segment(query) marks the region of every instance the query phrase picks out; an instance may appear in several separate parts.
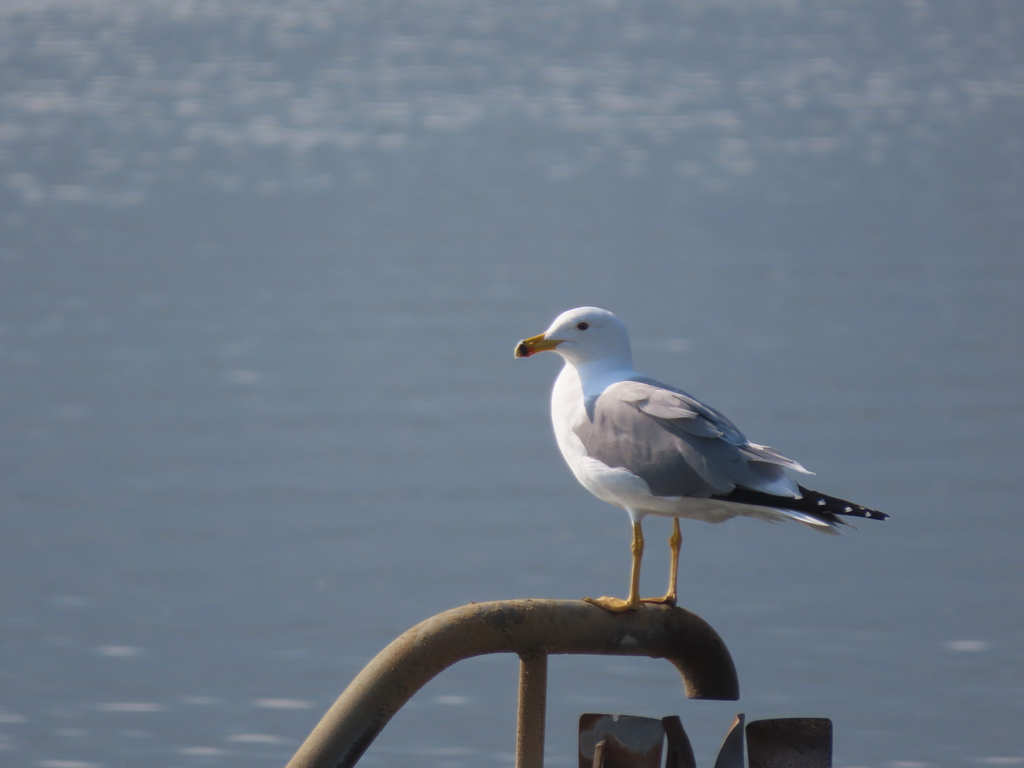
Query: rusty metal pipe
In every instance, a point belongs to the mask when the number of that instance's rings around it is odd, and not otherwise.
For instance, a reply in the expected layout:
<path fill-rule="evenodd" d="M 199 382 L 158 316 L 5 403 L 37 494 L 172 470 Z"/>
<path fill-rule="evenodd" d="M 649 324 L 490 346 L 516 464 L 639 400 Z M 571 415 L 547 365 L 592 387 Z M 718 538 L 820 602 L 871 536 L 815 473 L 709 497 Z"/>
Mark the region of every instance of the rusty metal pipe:
<path fill-rule="evenodd" d="M 406 631 L 372 660 L 342 693 L 291 760 L 287 768 L 351 768 L 391 718 L 425 683 L 455 662 L 478 655 L 507 652 L 522 656 L 536 653 L 625 655 L 665 658 L 680 671 L 688 698 L 737 700 L 739 693 L 736 671 L 728 651 L 718 634 L 698 616 L 679 608 L 646 604 L 636 611 L 614 614 L 582 601 L 524 599 L 471 604 L 436 615 Z"/>

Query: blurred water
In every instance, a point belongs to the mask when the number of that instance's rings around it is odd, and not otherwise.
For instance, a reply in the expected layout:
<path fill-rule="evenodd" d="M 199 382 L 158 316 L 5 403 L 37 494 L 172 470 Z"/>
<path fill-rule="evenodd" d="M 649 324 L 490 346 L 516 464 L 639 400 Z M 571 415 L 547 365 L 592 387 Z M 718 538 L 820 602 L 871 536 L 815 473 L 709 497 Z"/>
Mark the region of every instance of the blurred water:
<path fill-rule="evenodd" d="M 833 717 L 837 766 L 1024 765 L 1021 584 L 1022 335 L 1022 12 L 1014 3 L 900 3 L 468 3 L 4 3 L 0 10 L 0 217 L 0 765 L 66 768 L 283 764 L 355 672 L 395 635 L 431 614 L 473 600 L 624 593 L 628 567 L 627 517 L 579 489 L 558 457 L 545 410 L 556 359 L 512 360 L 514 341 L 541 331 L 559 310 L 590 302 L 616 311 L 632 328 L 640 370 L 680 385 L 728 413 L 752 439 L 772 445 L 816 470 L 815 486 L 892 513 L 836 541 L 792 525 L 684 525 L 683 602 L 718 629 L 735 656 L 744 697 L 737 703 L 689 702 L 665 662 L 596 658 L 552 660 L 548 763 L 574 764 L 575 719 L 583 710 L 682 716 L 706 766 L 734 715 Z M 511 765 L 517 661 L 496 656 L 465 662 L 436 679 L 397 716 L 363 760 L 375 766 Z M 663 590 L 667 525 L 651 522 L 644 592 Z"/>

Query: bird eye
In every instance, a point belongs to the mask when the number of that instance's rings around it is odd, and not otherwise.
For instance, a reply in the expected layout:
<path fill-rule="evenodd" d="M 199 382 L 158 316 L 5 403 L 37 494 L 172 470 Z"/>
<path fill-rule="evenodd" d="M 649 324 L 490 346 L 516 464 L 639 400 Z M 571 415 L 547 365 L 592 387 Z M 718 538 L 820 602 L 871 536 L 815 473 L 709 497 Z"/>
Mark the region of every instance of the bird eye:
<path fill-rule="evenodd" d="M 583 321 L 578 323 L 576 327 L 580 330 L 583 331 L 587 330 L 589 328 L 589 324 L 587 322 Z"/>

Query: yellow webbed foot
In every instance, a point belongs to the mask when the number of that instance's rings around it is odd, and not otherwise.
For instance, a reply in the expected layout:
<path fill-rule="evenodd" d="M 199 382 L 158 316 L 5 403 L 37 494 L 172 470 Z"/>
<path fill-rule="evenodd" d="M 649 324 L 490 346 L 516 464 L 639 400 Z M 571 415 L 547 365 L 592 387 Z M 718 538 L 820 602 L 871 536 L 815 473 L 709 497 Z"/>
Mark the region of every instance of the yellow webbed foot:
<path fill-rule="evenodd" d="M 655 604 L 663 604 L 675 607 L 677 603 L 677 596 L 674 594 L 666 594 L 665 596 L 656 598 L 643 598 L 640 602 Z"/>
<path fill-rule="evenodd" d="M 632 611 L 639 608 L 639 600 L 635 603 L 615 597 L 604 596 L 599 598 L 594 598 L 587 597 L 583 600 L 613 613 Z"/>

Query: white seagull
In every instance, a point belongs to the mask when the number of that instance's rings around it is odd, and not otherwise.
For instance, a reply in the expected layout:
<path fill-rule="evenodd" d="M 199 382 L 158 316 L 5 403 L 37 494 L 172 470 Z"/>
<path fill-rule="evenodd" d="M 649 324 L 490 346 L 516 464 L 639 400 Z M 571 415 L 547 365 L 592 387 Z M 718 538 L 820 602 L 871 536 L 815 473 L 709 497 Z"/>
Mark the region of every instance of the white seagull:
<path fill-rule="evenodd" d="M 634 610 L 643 602 L 675 604 L 681 538 L 678 519 L 682 517 L 716 524 L 740 515 L 770 521 L 795 520 L 823 533 L 838 534 L 842 515 L 884 520 L 887 514 L 804 488 L 792 479 L 788 473 L 814 474 L 767 446 L 751 443 L 725 416 L 686 393 L 634 371 L 627 327 L 612 313 L 596 307 L 582 307 L 561 313 L 544 333 L 518 342 L 514 353 L 517 358 L 553 350 L 566 362 L 551 391 L 551 414 L 558 447 L 577 480 L 596 497 L 626 510 L 632 522 L 632 567 L 628 599 L 606 597 L 585 599 L 612 612 Z M 665 597 L 640 600 L 639 594 L 640 567 L 644 548 L 642 521 L 647 514 L 673 518 L 669 586 Z"/>

